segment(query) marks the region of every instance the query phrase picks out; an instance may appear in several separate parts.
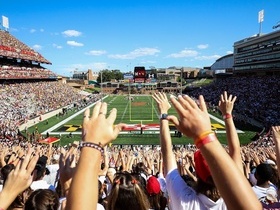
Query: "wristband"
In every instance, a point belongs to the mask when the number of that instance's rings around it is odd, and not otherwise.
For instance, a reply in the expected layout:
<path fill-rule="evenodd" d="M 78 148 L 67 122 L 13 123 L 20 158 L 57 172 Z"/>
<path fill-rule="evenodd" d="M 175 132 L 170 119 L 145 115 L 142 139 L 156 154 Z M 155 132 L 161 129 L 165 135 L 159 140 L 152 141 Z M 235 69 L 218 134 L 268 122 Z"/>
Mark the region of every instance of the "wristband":
<path fill-rule="evenodd" d="M 217 140 L 216 136 L 213 132 L 212 134 L 210 134 L 201 139 L 197 142 L 196 143 L 196 147 L 199 149 L 204 145 L 206 144 Z"/>
<path fill-rule="evenodd" d="M 206 131 L 202 133 L 195 139 L 194 143 L 196 144 L 202 139 L 210 134 L 215 133 L 211 130 L 207 131 Z"/>
<path fill-rule="evenodd" d="M 224 116 L 223 114 L 223 119 L 227 119 L 232 118 L 232 115 L 228 113 L 227 112 Z"/>
<path fill-rule="evenodd" d="M 99 145 L 101 144 L 98 144 L 90 142 L 83 142 L 80 144 L 80 148 L 87 147 L 93 148 L 98 150 L 99 151 L 103 154 L 104 152 L 104 148 Z"/>

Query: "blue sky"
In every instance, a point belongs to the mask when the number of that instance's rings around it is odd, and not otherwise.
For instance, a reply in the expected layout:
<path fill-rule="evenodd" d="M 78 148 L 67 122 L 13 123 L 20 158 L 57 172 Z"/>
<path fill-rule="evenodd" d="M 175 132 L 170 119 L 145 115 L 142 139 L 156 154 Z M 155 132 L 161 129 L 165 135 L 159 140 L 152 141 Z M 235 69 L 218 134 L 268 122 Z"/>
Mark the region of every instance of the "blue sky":
<path fill-rule="evenodd" d="M 103 69 L 119 69 L 124 72 L 132 70 L 134 66 L 139 66 L 162 68 L 173 66 L 198 67 L 210 66 L 220 57 L 232 52 L 234 42 L 259 33 L 258 12 L 264 8 L 264 21 L 262 25 L 262 33 L 269 33 L 273 31 L 272 27 L 280 21 L 280 0 L 214 0 L 210 1 L 196 0 L 104 0 L 75 1 L 57 0 L 40 1 L 0 0 L 0 14 L 9 18 L 10 33 L 20 40 L 40 53 L 47 59 L 52 62 L 52 65 L 43 65 L 58 74 L 68 76 L 76 69 L 83 72 L 89 69 L 96 71 Z"/>

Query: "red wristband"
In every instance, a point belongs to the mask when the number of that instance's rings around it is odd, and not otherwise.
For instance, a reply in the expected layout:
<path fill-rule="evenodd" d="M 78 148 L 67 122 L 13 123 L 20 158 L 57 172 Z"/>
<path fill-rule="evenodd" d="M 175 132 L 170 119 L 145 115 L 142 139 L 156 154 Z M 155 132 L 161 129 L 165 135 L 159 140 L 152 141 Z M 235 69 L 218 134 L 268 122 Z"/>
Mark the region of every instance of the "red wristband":
<path fill-rule="evenodd" d="M 214 141 L 217 140 L 216 135 L 213 133 L 212 133 L 208 135 L 196 142 L 195 144 L 198 149 L 202 148 L 200 147 L 206 144 Z"/>
<path fill-rule="evenodd" d="M 224 115 L 223 114 L 223 119 L 227 119 L 232 118 L 232 115 L 227 113 Z"/>
<path fill-rule="evenodd" d="M 196 144 L 202 139 L 210 134 L 215 133 L 211 130 L 207 130 L 209 131 L 206 131 L 202 133 L 196 138 L 195 139 L 194 143 Z"/>

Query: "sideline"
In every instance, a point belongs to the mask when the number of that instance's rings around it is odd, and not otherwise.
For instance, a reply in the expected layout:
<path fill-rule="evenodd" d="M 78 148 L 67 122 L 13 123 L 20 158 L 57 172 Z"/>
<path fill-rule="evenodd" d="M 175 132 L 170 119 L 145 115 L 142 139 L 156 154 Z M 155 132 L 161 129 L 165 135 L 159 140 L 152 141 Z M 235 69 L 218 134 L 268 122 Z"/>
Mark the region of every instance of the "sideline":
<path fill-rule="evenodd" d="M 225 125 L 224 121 L 210 114 L 209 113 L 209 117 L 214 120 L 225 126 Z M 236 129 L 237 133 L 244 133 L 244 132 L 238 129 L 237 130 Z M 220 131 L 221 132 L 217 131 L 217 133 L 226 133 L 226 131 L 222 131 L 224 132 Z"/>
<path fill-rule="evenodd" d="M 55 125 L 41 133 L 41 134 L 46 135 L 47 131 L 49 134 L 53 134 L 54 133 L 50 132 L 58 128 L 63 125 L 67 122 L 84 112 L 87 108 L 90 108 L 96 104 L 96 103 L 105 99 L 109 96 L 108 95 L 103 98 L 99 100 L 84 108 L 67 118 Z M 82 133 L 80 132 L 79 132 L 80 134 Z M 74 134 L 73 131 L 72 133 Z M 69 132 L 68 133 L 69 135 Z"/>

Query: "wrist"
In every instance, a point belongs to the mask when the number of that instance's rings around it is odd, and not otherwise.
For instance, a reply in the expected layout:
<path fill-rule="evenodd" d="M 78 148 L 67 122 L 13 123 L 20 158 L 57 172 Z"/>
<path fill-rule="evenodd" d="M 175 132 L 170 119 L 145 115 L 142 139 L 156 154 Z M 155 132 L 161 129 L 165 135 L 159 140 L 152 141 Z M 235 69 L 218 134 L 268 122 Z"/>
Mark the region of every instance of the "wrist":
<path fill-rule="evenodd" d="M 1 210 L 1 207 L 4 210 L 9 208 L 9 207 L 13 201 L 17 196 L 20 193 L 16 194 L 16 193 L 11 191 L 7 192 L 6 191 L 4 188 L 3 189 L 0 194 L 0 210 Z"/>
<path fill-rule="evenodd" d="M 195 138 L 194 139 L 194 143 L 197 144 L 195 143 L 199 141 L 208 135 L 214 133 L 214 131 L 210 130 L 206 130 L 208 131 L 205 131 L 201 133 Z"/>
<path fill-rule="evenodd" d="M 213 142 L 217 140 L 217 138 L 214 132 L 212 133 L 210 133 L 205 136 L 201 138 L 196 140 L 195 143 L 196 147 L 199 149 L 206 144 Z"/>
<path fill-rule="evenodd" d="M 87 148 L 91 148 L 99 151 L 100 152 L 102 153 L 100 154 L 104 154 L 104 149 L 101 144 L 102 143 L 97 144 L 92 142 L 82 142 L 80 145 L 80 147 L 81 149 L 87 147 Z"/>
<path fill-rule="evenodd" d="M 168 115 L 166 111 L 165 113 L 161 113 L 159 117 L 161 121 L 162 120 L 167 120 Z"/>
<path fill-rule="evenodd" d="M 232 115 L 229 113 L 227 113 L 223 115 L 223 118 L 224 120 L 232 118 Z"/>

